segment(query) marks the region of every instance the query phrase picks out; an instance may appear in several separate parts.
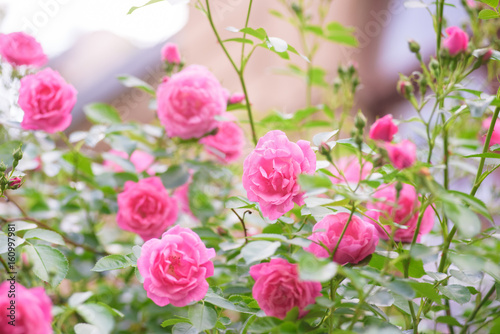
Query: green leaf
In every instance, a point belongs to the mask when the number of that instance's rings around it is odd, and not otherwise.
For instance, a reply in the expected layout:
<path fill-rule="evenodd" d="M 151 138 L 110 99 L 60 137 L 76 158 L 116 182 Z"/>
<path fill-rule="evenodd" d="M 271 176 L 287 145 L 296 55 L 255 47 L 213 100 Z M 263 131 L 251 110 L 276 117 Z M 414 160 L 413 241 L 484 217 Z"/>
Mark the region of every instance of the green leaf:
<path fill-rule="evenodd" d="M 104 124 L 108 125 L 113 124 L 117 124 L 122 122 L 121 118 L 117 110 L 113 107 L 107 104 L 103 103 L 95 103 L 84 106 L 84 112 L 88 120 L 96 124 Z"/>
<path fill-rule="evenodd" d="M 454 326 L 462 327 L 464 326 L 453 317 L 451 316 L 440 316 L 436 318 L 436 322 L 441 323 L 442 323 Z"/>
<path fill-rule="evenodd" d="M 90 298 L 93 294 L 91 291 L 86 291 L 88 292 L 78 293 L 74 293 L 68 300 L 68 305 L 73 308 L 77 306 L 82 304 Z"/>
<path fill-rule="evenodd" d="M 241 253 L 242 256 L 246 262 L 248 264 L 266 259 L 272 256 L 280 246 L 280 242 L 276 241 L 273 242 L 269 241 L 255 241 L 249 243 L 242 248 Z"/>
<path fill-rule="evenodd" d="M 188 317 L 194 327 L 200 331 L 208 330 L 214 328 L 217 321 L 217 313 L 213 309 L 202 304 L 196 304 L 188 308 Z"/>
<path fill-rule="evenodd" d="M 332 181 L 327 177 L 328 176 L 315 174 L 315 175 L 300 174 L 299 177 L 299 185 L 300 183 L 302 189 L 306 191 L 317 189 L 325 188 L 328 189 L 332 186 Z"/>
<path fill-rule="evenodd" d="M 250 208 L 255 207 L 255 204 L 249 202 L 246 198 L 239 196 L 233 196 L 228 199 L 225 203 L 225 207 L 229 209 L 244 208 Z"/>
<path fill-rule="evenodd" d="M 33 262 L 33 272 L 42 280 L 49 283 L 53 287 L 57 287 L 65 277 L 69 269 L 69 264 L 65 256 L 59 250 L 49 246 L 43 245 L 27 245 L 23 247 Z"/>
<path fill-rule="evenodd" d="M 481 227 L 481 223 L 479 218 L 476 213 L 466 207 L 462 205 L 449 202 L 443 202 L 443 208 L 445 212 L 448 217 L 457 227 L 462 236 L 466 238 L 472 238 L 480 232 Z"/>
<path fill-rule="evenodd" d="M 137 6 L 131 7 L 128 13 L 127 14 L 127 15 L 131 14 L 136 10 L 143 7 L 159 2 L 163 1 L 165 0 L 152 0 L 150 1 L 145 4 L 141 6 Z"/>
<path fill-rule="evenodd" d="M 443 286 L 439 286 L 438 288 L 440 292 L 448 298 L 455 301 L 460 304 L 464 304 L 470 301 L 471 295 L 470 291 L 465 287 L 460 285 L 454 284 L 453 285 Z"/>
<path fill-rule="evenodd" d="M 353 47 L 358 47 L 358 42 L 354 34 L 354 29 L 345 27 L 341 24 L 337 22 L 332 22 L 327 25 L 325 35 L 326 38 L 331 41 Z"/>
<path fill-rule="evenodd" d="M 433 284 L 414 281 L 410 281 L 409 283 L 412 287 L 417 293 L 417 298 L 419 298 L 423 297 L 428 298 L 438 304 L 441 304 L 441 298 L 438 293 L 437 293 Z"/>
<path fill-rule="evenodd" d="M 102 334 L 98 327 L 90 324 L 83 323 L 79 323 L 74 326 L 75 334 Z"/>
<path fill-rule="evenodd" d="M 9 141 L 4 143 L 0 144 L 0 162 L 2 162 L 3 161 L 6 166 L 8 166 L 12 165 L 13 159 L 13 151 L 20 147 L 23 143 L 20 141 Z"/>
<path fill-rule="evenodd" d="M 172 334 L 198 334 L 199 332 L 193 325 L 186 323 L 178 323 L 177 325 L 176 323 L 172 329 Z"/>
<path fill-rule="evenodd" d="M 122 75 L 117 77 L 117 78 L 124 86 L 129 87 L 134 87 L 140 89 L 149 94 L 153 96 L 157 95 L 153 87 L 144 81 L 136 77 L 129 75 Z"/>
<path fill-rule="evenodd" d="M 23 237 L 25 240 L 32 239 L 37 239 L 46 241 L 52 244 L 65 245 L 65 243 L 61 235 L 53 231 L 42 229 L 35 229 L 27 231 Z"/>
<path fill-rule="evenodd" d="M 186 318 L 181 317 L 179 318 L 169 319 L 164 321 L 161 325 L 162 327 L 166 327 L 174 325 L 178 323 L 186 323 L 191 324 L 190 320 Z"/>
<path fill-rule="evenodd" d="M 100 331 L 104 334 L 109 334 L 112 330 L 115 322 L 113 317 L 106 307 L 98 304 L 90 303 L 79 305 L 76 309 L 77 313 L 88 323 L 98 327 Z"/>
<path fill-rule="evenodd" d="M 498 7 L 499 3 L 499 0 L 478 0 L 481 2 L 488 5 L 489 6 L 493 8 L 494 8 Z"/>
<path fill-rule="evenodd" d="M 487 158 L 496 159 L 500 159 L 500 154 L 496 153 L 491 153 L 491 152 L 489 153 L 485 153 L 470 155 L 464 157 L 467 158 Z"/>
<path fill-rule="evenodd" d="M 103 159 L 107 161 L 112 162 L 116 164 L 123 169 L 123 171 L 134 174 L 136 173 L 136 169 L 133 163 L 127 159 L 124 158 L 112 153 L 104 152 L 102 155 Z"/>
<path fill-rule="evenodd" d="M 107 256 L 101 258 L 91 270 L 95 272 L 101 272 L 110 270 L 121 269 L 126 268 L 132 265 L 130 259 L 123 255 L 119 255 L 116 254 Z"/>
<path fill-rule="evenodd" d="M 248 27 L 240 30 L 239 31 L 247 34 L 257 38 L 263 41 L 264 41 L 267 39 L 267 35 L 266 31 L 262 28 L 255 29 Z"/>
<path fill-rule="evenodd" d="M 498 18 L 500 16 L 499 13 L 493 10 L 488 9 L 484 9 L 480 11 L 478 15 L 479 19 L 481 19 L 485 20 Z"/>
<path fill-rule="evenodd" d="M 241 304 L 237 305 L 226 299 L 212 292 L 208 292 L 204 298 L 205 302 L 207 302 L 211 304 L 227 310 L 230 310 L 239 312 L 244 313 L 255 314 L 255 311 L 254 311 L 249 308 L 241 306 Z"/>
<path fill-rule="evenodd" d="M 189 171 L 182 165 L 174 165 L 169 167 L 167 171 L 159 176 L 160 177 L 165 188 L 169 189 L 176 188 L 185 184 L 189 180 L 190 176 Z"/>
<path fill-rule="evenodd" d="M 308 252 L 302 252 L 300 255 L 298 264 L 299 272 L 300 279 L 306 281 L 314 281 L 325 282 L 331 280 L 335 275 L 337 271 L 337 265 L 331 261 L 326 259 L 319 259 L 312 254 Z"/>
<path fill-rule="evenodd" d="M 224 44 L 226 42 L 236 42 L 248 44 L 254 44 L 254 42 L 252 40 L 244 38 L 233 38 L 229 39 L 223 40 Z"/>

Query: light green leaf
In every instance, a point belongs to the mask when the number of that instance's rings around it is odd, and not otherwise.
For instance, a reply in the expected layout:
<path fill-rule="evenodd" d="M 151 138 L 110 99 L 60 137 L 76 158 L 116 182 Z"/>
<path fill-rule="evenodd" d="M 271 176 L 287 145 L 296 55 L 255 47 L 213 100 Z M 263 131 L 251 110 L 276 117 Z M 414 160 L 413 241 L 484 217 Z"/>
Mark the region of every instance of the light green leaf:
<path fill-rule="evenodd" d="M 200 332 L 194 326 L 188 323 L 178 323 L 177 325 L 176 323 L 172 329 L 172 334 L 197 334 Z"/>
<path fill-rule="evenodd" d="M 140 89 L 149 94 L 153 96 L 157 95 L 153 87 L 144 81 L 136 77 L 129 75 L 122 75 L 117 78 L 124 86 L 129 87 L 134 87 Z"/>
<path fill-rule="evenodd" d="M 167 171 L 159 176 L 160 177 L 165 188 L 170 189 L 179 187 L 185 184 L 189 180 L 190 176 L 189 171 L 184 166 L 180 165 L 174 165 L 169 167 Z"/>
<path fill-rule="evenodd" d="M 194 327 L 200 331 L 208 330 L 214 328 L 217 321 L 217 313 L 213 309 L 202 304 L 196 304 L 188 308 L 188 317 Z"/>
<path fill-rule="evenodd" d="M 443 205 L 444 210 L 449 219 L 457 226 L 458 230 L 463 237 L 468 238 L 472 238 L 480 232 L 481 227 L 481 223 L 479 218 L 476 213 L 464 206 L 449 202 L 444 202 Z"/>
<path fill-rule="evenodd" d="M 488 9 L 484 9 L 480 11 L 478 15 L 479 19 L 487 20 L 490 19 L 494 19 L 499 17 L 499 13 L 493 10 Z"/>
<path fill-rule="evenodd" d="M 89 121 L 93 123 L 100 124 L 116 124 L 122 122 L 121 118 L 117 110 L 113 107 L 107 104 L 103 103 L 95 103 L 84 106 L 84 112 Z"/>
<path fill-rule="evenodd" d="M 241 249 L 241 255 L 245 260 L 247 264 L 263 260 L 272 256 L 280 246 L 280 242 L 276 241 L 273 242 L 269 241 L 255 241 L 249 243 Z"/>
<path fill-rule="evenodd" d="M 331 261 L 323 259 L 319 259 L 312 254 L 308 252 L 304 252 L 300 254 L 298 265 L 300 279 L 306 281 L 314 281 L 325 282 L 331 280 L 335 275 L 337 271 L 337 265 Z"/>
<path fill-rule="evenodd" d="M 454 284 L 453 285 L 443 286 L 439 286 L 438 288 L 441 293 L 450 299 L 455 301 L 460 304 L 464 304 L 470 301 L 471 295 L 470 291 L 465 287 L 460 285 Z"/>
<path fill-rule="evenodd" d="M 110 270 L 121 269 L 126 268 L 132 265 L 131 261 L 125 256 L 123 255 L 119 255 L 115 254 L 113 255 L 106 256 L 102 258 L 101 258 L 91 270 L 97 272 L 101 272 Z"/>
<path fill-rule="evenodd" d="M 107 334 L 111 333 L 115 323 L 113 317 L 106 307 L 97 304 L 91 303 L 80 305 L 76 308 L 77 313 L 87 322 L 99 328 L 99 329 L 103 334 Z"/>
<path fill-rule="evenodd" d="M 180 323 L 184 323 L 191 324 L 190 320 L 186 318 L 181 317 L 179 318 L 169 319 L 164 321 L 161 325 L 162 327 L 166 327 L 174 325 Z"/>
<path fill-rule="evenodd" d="M 93 294 L 91 291 L 86 291 L 88 292 L 78 293 L 74 293 L 68 300 L 68 304 L 69 306 L 74 308 L 75 307 L 82 304 L 90 298 Z"/>
<path fill-rule="evenodd" d="M 79 323 L 74 326 L 75 334 L 102 334 L 102 333 L 99 329 L 99 328 L 93 325 L 84 323 Z"/>
<path fill-rule="evenodd" d="M 33 239 L 37 239 L 41 240 L 46 241 L 52 244 L 65 245 L 65 243 L 61 235 L 53 231 L 42 229 L 34 229 L 26 232 L 23 238 L 26 240 Z"/>
<path fill-rule="evenodd" d="M 489 6 L 493 8 L 494 8 L 498 7 L 499 3 L 499 0 L 478 0 L 481 2 L 488 5 Z"/>
<path fill-rule="evenodd" d="M 43 245 L 27 245 L 23 247 L 33 262 L 33 272 L 42 280 L 51 284 L 52 288 L 58 286 L 63 279 L 65 278 L 69 268 L 69 264 L 65 256 L 59 250 L 49 246 Z"/>
<path fill-rule="evenodd" d="M 224 44 L 226 42 L 236 42 L 248 44 L 254 44 L 254 42 L 252 40 L 244 38 L 233 38 L 229 39 L 223 40 Z"/>
<path fill-rule="evenodd" d="M 127 15 L 131 14 L 136 10 L 140 8 L 142 8 L 149 5 L 163 1 L 165 0 L 150 0 L 145 4 L 141 6 L 137 6 L 131 7 Z"/>

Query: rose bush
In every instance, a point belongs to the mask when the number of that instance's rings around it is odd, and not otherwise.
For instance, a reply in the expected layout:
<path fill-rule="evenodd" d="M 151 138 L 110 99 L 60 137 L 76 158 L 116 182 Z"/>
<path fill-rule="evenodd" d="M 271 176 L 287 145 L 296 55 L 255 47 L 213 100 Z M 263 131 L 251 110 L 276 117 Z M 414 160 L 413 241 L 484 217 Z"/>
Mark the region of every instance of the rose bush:
<path fill-rule="evenodd" d="M 357 93 L 366 87 L 354 61 L 333 71 L 319 67 L 318 52 L 327 42 L 355 48 L 359 44 L 353 29 L 327 19 L 331 2 L 278 1 L 273 12 L 301 36 L 299 47 L 268 34 L 264 27 L 253 27 L 251 0 L 245 22 L 222 31 L 214 17 L 217 1 L 206 0 L 194 3 L 207 17 L 215 39 L 205 41 L 210 47 L 221 48 L 242 87 L 224 87 L 209 69 L 214 64 L 191 64 L 175 44 L 167 43 L 157 58 L 164 78 L 152 84 L 125 74 L 118 78 L 126 87 L 150 94 L 149 108 L 159 116 L 148 124 L 122 120 L 121 107 L 97 102 L 82 108 L 91 126 L 67 134 L 77 93 L 54 69 L 38 69 L 46 60 L 40 44 L 25 34 L 0 35 L 0 69 L 7 96 L 0 110 L 0 275 L 0 333 L 128 334 L 133 333 L 413 333 L 498 333 L 500 326 L 498 292 L 500 280 L 498 180 L 500 92 L 492 96 L 470 76 L 487 72 L 490 79 L 498 73 L 498 3 L 461 1 L 470 20 L 459 27 L 446 27 L 446 17 L 460 6 L 439 0 L 433 3 L 407 2 L 407 7 L 427 7 L 436 31 L 434 52 L 427 43 L 425 56 L 415 39 L 407 45 L 418 67 L 395 82 L 395 97 L 407 100 L 391 113 L 367 125 L 369 106 L 358 102 Z M 258 52 L 274 53 L 286 62 L 286 72 L 304 79 L 304 105 L 290 113 L 291 101 L 283 101 L 281 111 L 256 113 L 255 86 L 246 81 L 247 66 Z M 9 323 L 13 302 L 15 326 Z M 144 11 L 159 1 L 149 1 Z"/>

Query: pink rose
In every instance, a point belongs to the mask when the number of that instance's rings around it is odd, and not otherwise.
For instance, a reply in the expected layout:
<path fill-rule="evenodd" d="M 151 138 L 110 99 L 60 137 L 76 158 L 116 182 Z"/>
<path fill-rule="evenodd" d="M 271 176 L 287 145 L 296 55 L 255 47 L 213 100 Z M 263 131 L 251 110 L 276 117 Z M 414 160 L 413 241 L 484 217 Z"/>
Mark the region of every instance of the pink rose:
<path fill-rule="evenodd" d="M 163 234 L 162 239 L 151 239 L 144 244 L 137 264 L 140 273 L 144 278 L 144 287 L 149 298 L 159 306 L 164 306 L 170 304 L 177 307 L 182 307 L 205 298 L 209 285 L 205 279 L 214 275 L 214 266 L 211 260 L 216 254 L 213 248 L 207 249 L 197 234 L 187 228 L 176 226 Z"/>
<path fill-rule="evenodd" d="M 15 288 L 8 279 L 0 285 L 0 308 L 2 311 L 2 318 L 0 322 L 0 333 L 7 334 L 52 334 L 52 302 L 42 287 L 37 287 L 29 289 L 18 283 L 15 283 Z M 12 299 L 8 297 L 10 290 L 15 290 L 15 310 L 10 309 Z M 10 320 L 15 322 L 15 327 L 9 324 Z"/>
<path fill-rule="evenodd" d="M 177 45 L 172 43 L 167 43 L 162 47 L 161 54 L 163 63 L 164 62 L 168 62 L 174 64 L 178 64 L 181 62 L 181 58 L 179 50 Z"/>
<path fill-rule="evenodd" d="M 321 296 L 321 285 L 319 282 L 307 281 L 301 281 L 299 277 L 298 266 L 290 263 L 284 259 L 276 258 L 267 263 L 263 263 L 255 265 L 250 268 L 250 274 L 255 281 L 252 292 L 254 298 L 266 315 L 275 317 L 283 320 L 288 312 L 297 306 L 299 310 L 299 318 L 305 315 L 309 312 L 303 309 L 307 306 L 315 303 L 315 298 Z"/>
<path fill-rule="evenodd" d="M 329 170 L 335 176 L 330 178 L 334 184 L 349 183 L 353 183 L 357 184 L 360 181 L 366 179 L 370 174 L 373 168 L 373 164 L 364 160 L 362 172 L 358 157 L 343 157 L 336 162 L 337 168 L 343 173 L 343 177 L 337 169 L 332 166 Z"/>
<path fill-rule="evenodd" d="M 401 142 L 396 144 L 386 143 L 385 147 L 387 151 L 392 164 L 398 169 L 404 169 L 410 167 L 414 165 L 417 159 L 416 154 L 416 145 L 412 142 L 408 140 L 404 140 Z"/>
<path fill-rule="evenodd" d="M 215 135 L 207 136 L 201 139 L 200 143 L 204 145 L 207 152 L 217 157 L 220 162 L 228 164 L 238 160 L 242 153 L 243 147 L 245 144 L 244 134 L 241 128 L 234 122 L 219 122 L 218 126 L 218 130 Z"/>
<path fill-rule="evenodd" d="M 310 174 L 314 173 L 316 166 L 316 157 L 308 142 L 301 140 L 296 143 L 290 142 L 284 132 L 277 130 L 272 130 L 260 139 L 255 149 L 244 161 L 243 184 L 249 200 L 259 203 L 263 215 L 271 219 L 276 219 L 292 209 L 295 202 L 298 206 L 304 204 L 303 196 L 297 179 L 299 174 L 305 173 Z"/>
<path fill-rule="evenodd" d="M 158 108 L 158 115 L 161 122 L 164 126 L 169 137 L 179 137 L 183 139 L 199 138 L 216 128 L 219 122 L 214 117 L 222 114 L 226 111 L 227 103 L 227 99 L 223 89 L 215 76 L 203 66 L 191 65 L 180 72 L 175 74 L 168 80 L 160 85 L 157 92 Z"/>
<path fill-rule="evenodd" d="M 454 26 L 448 27 L 445 31 L 449 36 L 443 40 L 443 47 L 449 50 L 450 55 L 453 56 L 457 55 L 459 53 L 467 50 L 469 37 L 468 37 L 467 33 L 458 27 Z"/>
<path fill-rule="evenodd" d="M 490 146 L 498 144 L 500 144 L 500 121 L 497 120 L 494 127 L 490 141 Z M 487 132 L 488 131 L 491 124 L 492 118 L 493 117 L 490 117 L 482 121 L 482 129 Z M 485 134 L 482 138 L 482 142 L 484 143 L 486 139 L 486 135 Z"/>
<path fill-rule="evenodd" d="M 14 66 L 27 65 L 37 67 L 41 67 L 47 63 L 47 58 L 40 44 L 36 40 L 35 38 L 22 32 L 16 32 L 8 34 L 0 34 L 0 55 L 9 63 Z"/>
<path fill-rule="evenodd" d="M 345 233 L 334 255 L 333 260 L 342 265 L 349 263 L 358 263 L 374 252 L 378 243 L 379 239 L 377 232 L 374 226 L 365 222 L 357 216 L 353 215 Z M 350 213 L 342 212 L 326 216 L 313 227 L 313 233 L 308 239 L 314 242 L 304 250 L 306 250 L 321 258 L 328 258 L 335 249 L 339 239 L 345 226 L 349 220 Z M 330 253 L 319 244 L 322 243 L 330 250 Z"/>
<path fill-rule="evenodd" d="M 110 150 L 108 153 L 115 155 L 124 159 L 129 159 L 131 163 L 135 166 L 137 172 L 141 173 L 145 171 L 150 175 L 154 175 L 155 174 L 154 170 L 149 167 L 155 162 L 155 157 L 148 153 L 143 151 L 137 150 L 134 151 L 129 158 L 126 152 L 114 150 Z M 105 160 L 103 165 L 108 167 L 117 173 L 124 171 L 123 168 L 113 161 Z"/>
<path fill-rule="evenodd" d="M 366 214 L 374 220 L 383 223 L 379 218 L 392 221 L 397 224 L 406 226 L 406 229 L 400 228 L 396 228 L 394 235 L 394 241 L 399 242 L 411 242 L 415 232 L 418 221 L 420 202 L 413 186 L 404 183 L 396 203 L 397 192 L 395 187 L 392 183 L 391 185 L 383 185 L 374 193 L 373 198 L 381 200 L 368 203 Z M 434 224 L 434 210 L 429 206 L 424 213 L 417 240 L 419 242 L 422 235 L 429 233 L 432 229 Z M 378 224 L 368 218 L 366 221 L 374 225 L 378 232 L 380 238 L 388 241 L 388 236 Z M 383 228 L 391 235 L 391 226 L 388 225 Z"/>
<path fill-rule="evenodd" d="M 398 128 L 396 124 L 394 124 L 392 115 L 389 114 L 381 118 L 374 122 L 370 129 L 369 135 L 371 139 L 376 140 L 380 140 L 390 142 L 393 140 L 393 136 L 398 132 Z"/>
<path fill-rule="evenodd" d="M 24 116 L 21 125 L 24 130 L 42 130 L 49 133 L 65 130 L 70 124 L 72 119 L 71 111 L 75 104 L 77 92 L 73 86 L 66 83 L 59 73 L 49 68 L 47 68 L 35 74 L 24 77 L 21 81 L 21 86 L 19 92 L 19 105 L 24 112 Z"/>
<path fill-rule="evenodd" d="M 175 199 L 171 198 L 158 177 L 149 177 L 136 183 L 131 181 L 126 181 L 124 191 L 118 195 L 118 207 L 117 222 L 120 228 L 136 233 L 146 241 L 152 238 L 159 237 L 167 228 L 175 223 L 178 213 L 178 208 Z"/>
<path fill-rule="evenodd" d="M 241 93 L 234 93 L 229 99 L 228 103 L 231 104 L 235 104 L 243 102 L 245 99 L 245 94 Z"/>

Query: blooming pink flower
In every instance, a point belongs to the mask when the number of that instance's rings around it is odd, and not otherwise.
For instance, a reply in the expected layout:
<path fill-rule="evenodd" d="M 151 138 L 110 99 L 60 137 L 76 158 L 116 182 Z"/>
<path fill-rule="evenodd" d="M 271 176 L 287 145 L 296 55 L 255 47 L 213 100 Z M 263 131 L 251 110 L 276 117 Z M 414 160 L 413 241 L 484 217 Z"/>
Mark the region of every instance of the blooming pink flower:
<path fill-rule="evenodd" d="M 336 168 L 330 166 L 330 172 L 335 176 L 331 178 L 332 182 L 336 184 L 345 183 L 356 183 L 367 178 L 373 168 L 373 164 L 367 161 L 363 162 L 363 167 L 362 172 L 358 157 L 344 157 L 339 159 L 336 163 L 337 168 L 341 170 L 343 174 L 343 177 Z"/>
<path fill-rule="evenodd" d="M 14 66 L 27 65 L 37 67 L 41 67 L 47 63 L 47 58 L 41 46 L 35 38 L 22 32 L 15 32 L 8 34 L 0 34 L 0 55 L 9 63 Z"/>
<path fill-rule="evenodd" d="M 219 122 L 218 126 L 218 130 L 216 134 L 202 138 L 199 142 L 204 145 L 207 152 L 217 157 L 220 162 L 228 164 L 238 160 L 242 153 L 243 147 L 245 144 L 244 134 L 241 128 L 234 122 Z"/>
<path fill-rule="evenodd" d="M 466 1 L 468 6 L 471 8 L 476 8 L 477 6 L 476 2 L 474 1 L 476 0 L 468 0 Z"/>
<path fill-rule="evenodd" d="M 179 137 L 183 139 L 199 138 L 216 128 L 219 122 L 214 117 L 225 112 L 227 105 L 227 100 L 224 90 L 214 75 L 203 66 L 191 65 L 180 72 L 173 75 L 170 79 L 159 86 L 157 94 L 158 104 L 158 115 L 161 122 L 164 126 L 169 137 Z"/>
<path fill-rule="evenodd" d="M 466 51 L 468 46 L 468 42 L 469 36 L 468 38 L 468 34 L 458 27 L 454 26 L 448 27 L 445 31 L 449 36 L 443 40 L 443 46 L 448 49 L 451 56 L 454 56 L 461 52 Z"/>
<path fill-rule="evenodd" d="M 130 161 L 135 167 L 137 172 L 141 173 L 145 171 L 150 175 L 155 175 L 154 171 L 151 167 L 155 160 L 154 156 L 146 152 L 138 150 L 135 150 L 130 157 Z M 123 168 L 115 162 L 109 160 L 105 160 L 103 165 L 108 167 L 112 169 L 115 173 L 123 172 Z M 109 153 L 115 155 L 124 159 L 128 159 L 128 155 L 126 152 L 114 150 L 110 150 Z"/>
<path fill-rule="evenodd" d="M 177 45 L 172 43 L 166 43 L 163 47 L 161 51 L 162 59 L 162 61 L 167 62 L 174 64 L 178 64 L 181 62 L 181 58 L 179 50 Z"/>
<path fill-rule="evenodd" d="M 171 198 L 164 187 L 159 177 L 149 177 L 136 183 L 131 181 L 126 181 L 124 191 L 118 195 L 118 209 L 117 222 L 120 228 L 136 233 L 146 241 L 152 238 L 159 237 L 167 228 L 175 223 L 178 213 L 178 207 L 175 199 Z"/>
<path fill-rule="evenodd" d="M 284 259 L 276 258 L 267 263 L 263 263 L 255 265 L 250 268 L 250 274 L 256 282 L 252 290 L 253 297 L 257 302 L 266 315 L 275 317 L 283 320 L 288 312 L 295 307 L 299 307 L 299 318 L 305 315 L 309 312 L 303 309 L 307 306 L 315 303 L 315 298 L 321 296 L 321 285 L 319 282 L 307 281 L 301 281 L 299 277 L 298 266 L 290 263 Z"/>
<path fill-rule="evenodd" d="M 314 173 L 316 166 L 316 157 L 308 142 L 301 140 L 296 143 L 290 142 L 284 132 L 277 130 L 272 130 L 260 139 L 255 149 L 244 161 L 243 184 L 249 200 L 259 203 L 263 216 L 275 220 L 293 208 L 294 202 L 298 205 L 304 205 L 303 195 L 297 180 L 299 174 L 305 173 L 310 174 Z"/>
<path fill-rule="evenodd" d="M 197 234 L 187 228 L 176 226 L 163 234 L 162 239 L 151 239 L 144 244 L 137 264 L 140 273 L 144 278 L 144 287 L 149 298 L 159 306 L 170 304 L 177 307 L 182 307 L 205 298 L 209 285 L 205 279 L 214 275 L 214 266 L 210 259 L 216 256 L 215 250 L 211 248 L 207 249 Z"/>
<path fill-rule="evenodd" d="M 500 145 L 500 121 L 498 120 L 497 120 L 494 127 L 490 141 L 490 146 L 498 144 Z M 482 121 L 482 129 L 487 132 L 488 131 L 491 124 L 492 118 L 493 117 L 490 117 Z M 486 135 L 482 136 L 482 142 L 484 143 L 486 139 Z"/>
<path fill-rule="evenodd" d="M 245 94 L 241 93 L 234 93 L 229 99 L 228 103 L 231 104 L 235 104 L 240 103 L 245 100 Z"/>
<path fill-rule="evenodd" d="M 2 311 L 2 319 L 0 322 L 0 333 L 22 334 L 26 333 L 33 334 L 52 334 L 53 332 L 51 323 L 53 319 L 52 312 L 52 302 L 42 287 L 37 287 L 29 289 L 16 282 L 14 287 L 8 279 L 0 285 L 0 308 Z M 10 290 L 15 290 L 15 299 L 8 297 Z M 10 321 L 14 321 L 15 327 L 9 324 Z M 10 303 L 15 300 L 15 306 Z"/>
<path fill-rule="evenodd" d="M 386 143 L 386 149 L 392 164 L 399 169 L 404 169 L 409 167 L 415 164 L 417 158 L 416 155 L 416 145 L 412 142 L 408 140 L 404 140 L 401 142 L 396 144 Z"/>
<path fill-rule="evenodd" d="M 379 239 L 377 232 L 374 226 L 353 215 L 344 235 L 334 255 L 333 260 L 342 265 L 349 263 L 358 263 L 374 252 L 378 243 Z M 313 234 L 308 238 L 314 242 L 304 250 L 306 250 L 321 258 L 327 258 L 331 255 L 320 243 L 324 244 L 332 253 L 336 247 L 343 230 L 348 222 L 351 214 L 343 212 L 336 214 L 328 215 L 316 224 L 313 228 Z"/>
<path fill-rule="evenodd" d="M 383 223 L 380 218 L 393 222 L 397 224 L 406 226 L 406 229 L 400 228 L 396 228 L 394 235 L 394 241 L 399 242 L 411 242 L 413 238 L 418 222 L 419 210 L 421 204 L 414 187 L 408 184 L 404 184 L 398 198 L 397 191 L 393 183 L 390 185 L 383 185 L 374 193 L 373 198 L 381 201 L 368 202 L 367 207 L 368 211 L 365 213 L 374 220 Z M 425 211 L 422 219 L 417 241 L 419 242 L 422 235 L 429 233 L 432 229 L 434 224 L 434 210 L 429 206 Z M 376 227 L 380 238 L 387 240 L 388 236 L 377 223 L 368 219 L 366 221 L 372 224 Z M 387 232 L 391 235 L 391 225 L 383 226 Z"/>
<path fill-rule="evenodd" d="M 398 132 L 398 128 L 396 124 L 394 124 L 392 115 L 389 114 L 381 118 L 374 122 L 370 129 L 369 135 L 371 139 L 376 140 L 380 140 L 390 142 L 393 140 L 393 136 Z"/>
<path fill-rule="evenodd" d="M 49 133 L 65 130 L 70 124 L 72 119 L 71 111 L 75 104 L 77 92 L 73 86 L 66 83 L 59 73 L 51 69 L 47 68 L 35 74 L 26 76 L 21 81 L 18 104 L 24 112 L 24 116 L 21 125 L 24 130 L 42 130 Z"/>

